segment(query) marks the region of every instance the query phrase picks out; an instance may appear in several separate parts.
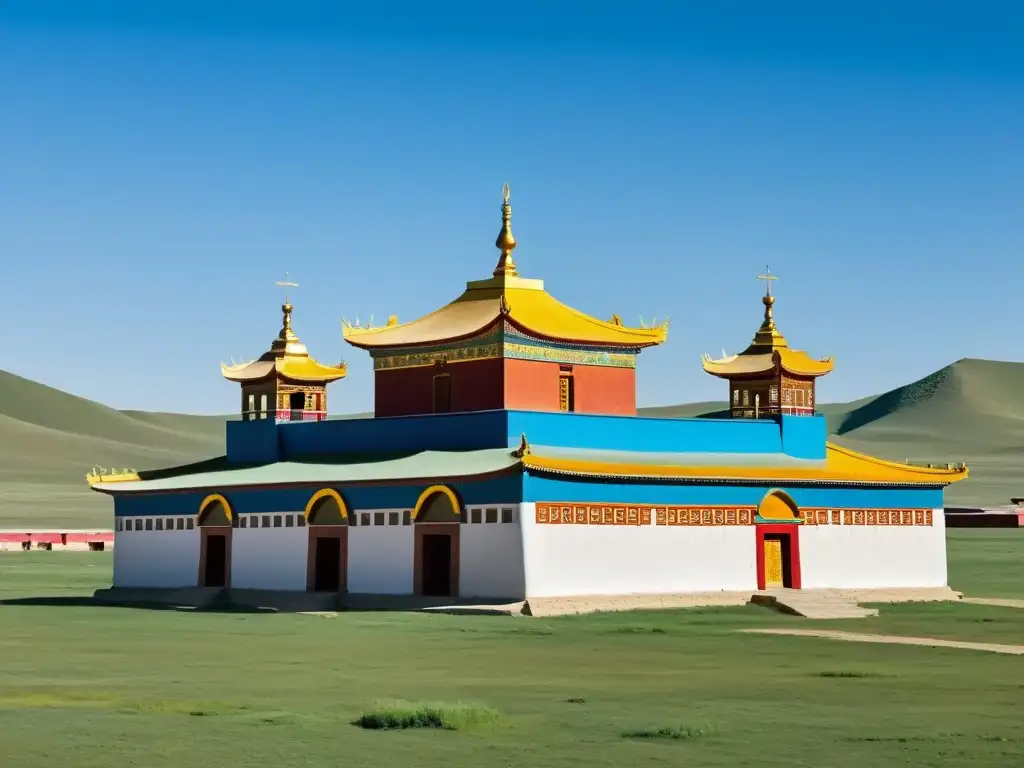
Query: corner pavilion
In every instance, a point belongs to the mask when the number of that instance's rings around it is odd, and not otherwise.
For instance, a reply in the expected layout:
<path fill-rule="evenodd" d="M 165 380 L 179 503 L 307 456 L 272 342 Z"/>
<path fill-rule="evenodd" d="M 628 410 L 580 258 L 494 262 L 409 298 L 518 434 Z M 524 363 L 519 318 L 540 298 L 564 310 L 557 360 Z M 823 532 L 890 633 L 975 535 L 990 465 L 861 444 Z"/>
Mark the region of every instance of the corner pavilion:
<path fill-rule="evenodd" d="M 88 476 L 92 489 L 113 496 L 116 527 L 112 594 L 178 595 L 285 597 L 342 606 L 383 597 L 467 601 L 742 595 L 773 588 L 948 592 L 943 517 L 943 489 L 967 476 L 966 467 L 912 467 L 867 456 L 827 442 L 825 418 L 815 413 L 815 379 L 830 372 L 834 363 L 792 348 L 776 326 L 772 291 L 763 296 L 764 318 L 750 346 L 735 357 L 702 360 L 706 371 L 729 382 L 729 418 L 668 419 L 636 417 L 635 376 L 639 352 L 666 341 L 667 326 L 628 328 L 617 315 L 603 321 L 558 302 L 540 280 L 521 277 L 512 256 L 511 208 L 506 187 L 497 245 L 501 256 L 490 278 L 470 282 L 457 298 L 418 320 L 372 328 L 344 324 L 343 339 L 371 357 L 376 385 L 373 418 L 326 420 L 326 385 L 345 377 L 346 368 L 316 362 L 292 328 L 292 305 L 286 300 L 281 331 L 268 352 L 252 363 L 221 367 L 224 378 L 241 385 L 241 420 L 227 422 L 227 455 L 197 464 L 141 473 L 96 473 Z"/>

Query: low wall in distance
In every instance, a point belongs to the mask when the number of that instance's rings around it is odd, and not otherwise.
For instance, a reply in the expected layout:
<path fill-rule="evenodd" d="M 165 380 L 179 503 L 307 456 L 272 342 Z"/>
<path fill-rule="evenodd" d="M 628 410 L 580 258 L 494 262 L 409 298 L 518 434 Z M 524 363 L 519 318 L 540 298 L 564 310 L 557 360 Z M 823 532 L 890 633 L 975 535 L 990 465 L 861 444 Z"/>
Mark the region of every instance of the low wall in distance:
<path fill-rule="evenodd" d="M 946 528 L 1019 528 L 1024 527 L 1024 513 L 1018 512 L 959 512 L 955 513 L 947 511 L 945 515 Z"/>
<path fill-rule="evenodd" d="M 46 551 L 111 551 L 114 546 L 114 534 L 113 530 L 99 531 L 77 530 L 44 530 L 30 531 L 10 530 L 0 530 L 0 552 L 41 550 Z"/>

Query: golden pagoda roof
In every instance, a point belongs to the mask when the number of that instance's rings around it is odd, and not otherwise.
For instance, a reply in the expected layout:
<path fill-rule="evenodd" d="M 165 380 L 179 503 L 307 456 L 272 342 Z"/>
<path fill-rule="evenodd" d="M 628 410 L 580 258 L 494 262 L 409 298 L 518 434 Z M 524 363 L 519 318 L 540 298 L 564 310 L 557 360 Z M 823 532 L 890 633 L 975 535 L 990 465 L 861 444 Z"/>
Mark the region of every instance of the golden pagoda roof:
<path fill-rule="evenodd" d="M 717 481 L 823 482 L 845 484 L 903 485 L 945 486 L 967 478 L 970 473 L 964 464 L 938 468 L 896 463 L 867 455 L 827 442 L 825 460 L 796 459 L 782 455 L 768 456 L 761 454 L 650 454 L 560 449 L 541 446 L 521 446 L 514 454 L 520 457 L 525 468 L 577 476 L 627 479 L 693 479 Z"/>
<path fill-rule="evenodd" d="M 667 322 L 653 327 L 627 327 L 616 315 L 609 321 L 597 319 L 560 302 L 545 291 L 543 280 L 521 278 L 511 255 L 517 244 L 511 232 L 511 207 L 506 183 L 502 208 L 502 226 L 495 244 L 502 253 L 491 278 L 467 283 L 466 290 L 452 302 L 417 320 L 400 325 L 393 316 L 384 327 L 370 328 L 343 323 L 343 338 L 354 346 L 369 349 L 428 345 L 478 335 L 503 318 L 527 333 L 549 340 L 615 346 L 645 347 L 663 343 L 667 336 Z"/>
<path fill-rule="evenodd" d="M 239 383 L 257 381 L 273 376 L 278 376 L 300 382 L 325 384 L 346 377 L 347 367 L 343 362 L 336 366 L 323 365 L 310 357 L 306 347 L 292 329 L 291 320 L 292 306 L 287 300 L 282 307 L 283 321 L 281 330 L 268 351 L 256 360 L 229 365 L 221 363 L 222 375 L 230 381 Z"/>
<path fill-rule="evenodd" d="M 815 359 L 804 351 L 791 348 L 786 339 L 775 325 L 773 307 L 775 300 L 769 287 L 762 301 L 764 305 L 764 318 L 750 345 L 738 354 L 715 359 L 706 354 L 702 356 L 703 370 L 712 375 L 725 378 L 737 376 L 765 374 L 778 369 L 797 376 L 814 377 L 825 375 L 833 370 L 834 358 Z M 776 278 L 766 271 L 766 275 L 760 276 L 760 279 L 771 280 Z"/>

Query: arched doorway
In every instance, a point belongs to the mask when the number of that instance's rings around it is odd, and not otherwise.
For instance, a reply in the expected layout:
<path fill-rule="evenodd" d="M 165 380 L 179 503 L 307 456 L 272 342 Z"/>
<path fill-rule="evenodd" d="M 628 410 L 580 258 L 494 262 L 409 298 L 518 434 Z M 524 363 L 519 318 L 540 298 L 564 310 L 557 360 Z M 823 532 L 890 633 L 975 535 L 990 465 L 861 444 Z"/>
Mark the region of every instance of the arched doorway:
<path fill-rule="evenodd" d="M 347 588 L 348 546 L 348 508 L 342 496 L 334 489 L 322 489 L 314 494 L 307 504 L 305 511 L 308 532 L 307 571 L 307 591 L 335 593 L 345 592 Z"/>
<path fill-rule="evenodd" d="M 462 505 L 454 491 L 446 486 L 432 486 L 421 494 L 412 513 L 415 531 L 414 562 L 414 592 L 418 595 L 440 597 L 457 597 L 459 581 L 459 540 Z"/>
<path fill-rule="evenodd" d="M 756 530 L 756 555 L 758 588 L 762 590 L 784 588 L 800 589 L 801 584 L 799 542 L 800 516 L 798 507 L 789 495 L 779 490 L 772 490 L 761 500 L 755 520 Z"/>
<path fill-rule="evenodd" d="M 198 581 L 199 587 L 226 587 L 230 586 L 232 526 L 233 512 L 227 499 L 219 494 L 211 494 L 204 499 L 200 505 L 197 520 L 200 532 L 200 551 Z"/>

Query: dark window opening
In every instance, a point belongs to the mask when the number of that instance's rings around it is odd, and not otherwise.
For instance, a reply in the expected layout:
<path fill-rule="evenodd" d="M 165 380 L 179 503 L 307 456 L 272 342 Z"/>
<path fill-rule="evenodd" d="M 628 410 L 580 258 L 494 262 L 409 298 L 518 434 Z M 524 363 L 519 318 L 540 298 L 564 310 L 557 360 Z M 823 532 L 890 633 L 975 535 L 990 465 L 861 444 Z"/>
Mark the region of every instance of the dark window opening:
<path fill-rule="evenodd" d="M 451 412 L 451 378 L 449 374 L 439 374 L 434 376 L 433 383 L 433 405 L 435 413 L 446 413 Z"/>
<path fill-rule="evenodd" d="M 305 407 L 305 394 L 301 392 L 294 392 L 289 395 L 289 401 L 290 419 L 294 421 L 302 420 Z"/>

